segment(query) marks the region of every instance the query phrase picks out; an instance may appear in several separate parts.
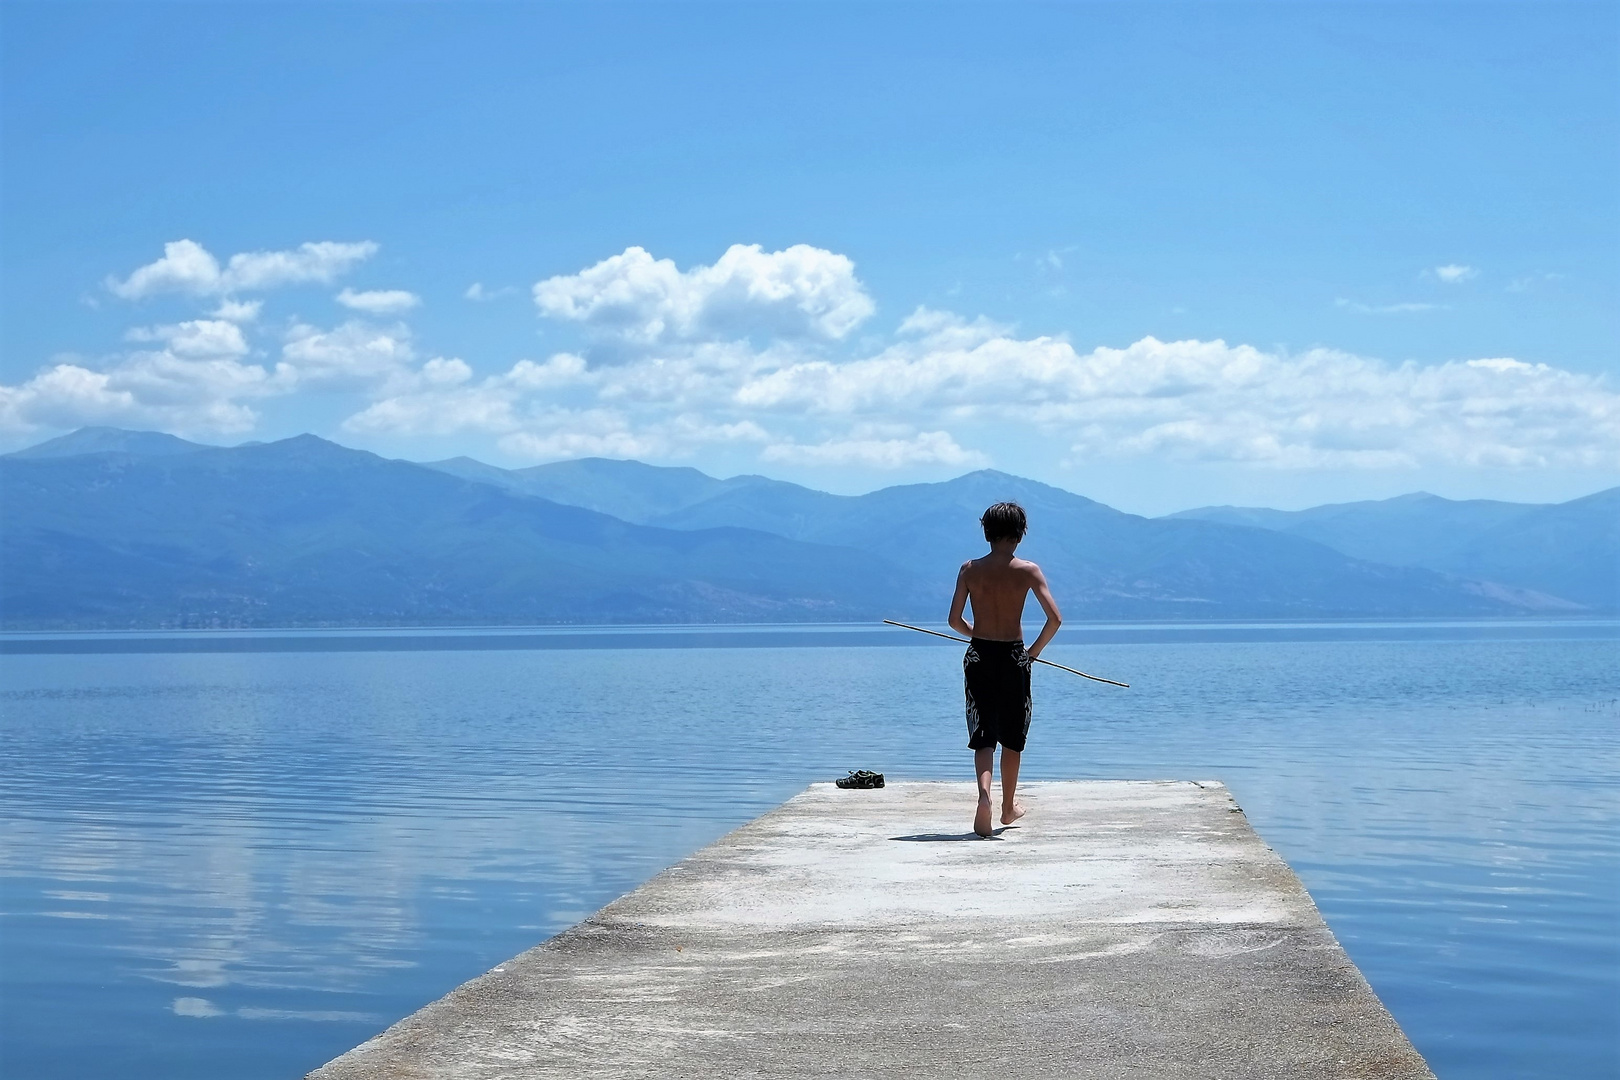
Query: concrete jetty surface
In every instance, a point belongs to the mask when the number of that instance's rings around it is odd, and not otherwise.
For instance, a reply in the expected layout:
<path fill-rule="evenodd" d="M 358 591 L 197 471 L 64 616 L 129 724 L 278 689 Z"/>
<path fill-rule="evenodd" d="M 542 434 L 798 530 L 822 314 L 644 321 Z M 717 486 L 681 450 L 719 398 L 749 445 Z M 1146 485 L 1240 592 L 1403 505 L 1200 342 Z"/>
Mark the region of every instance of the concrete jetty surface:
<path fill-rule="evenodd" d="M 702 850 L 574 927 L 467 984 L 313 1073 L 320 1080 L 888 1075 L 1125 1078 L 1429 1078 L 1433 1075 L 1332 936 L 1296 876 L 1255 833 L 1222 784 L 1165 781 L 1033 783 L 1027 786 L 1028 817 L 985 841 L 968 834 L 974 795 L 968 783 L 901 783 L 876 791 L 845 791 L 821 783 Z"/>

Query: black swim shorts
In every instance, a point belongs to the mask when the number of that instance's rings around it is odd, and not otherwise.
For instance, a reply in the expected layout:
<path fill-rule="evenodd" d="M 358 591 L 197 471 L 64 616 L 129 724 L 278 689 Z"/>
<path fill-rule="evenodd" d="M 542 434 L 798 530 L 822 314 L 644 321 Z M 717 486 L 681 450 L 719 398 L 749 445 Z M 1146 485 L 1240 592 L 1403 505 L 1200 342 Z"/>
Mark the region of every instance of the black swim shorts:
<path fill-rule="evenodd" d="M 1006 749 L 1023 752 L 1031 719 L 1030 673 L 1032 662 L 1021 641 L 1002 641 L 974 638 L 964 656 L 964 675 L 969 749 L 994 748 L 998 743 Z"/>

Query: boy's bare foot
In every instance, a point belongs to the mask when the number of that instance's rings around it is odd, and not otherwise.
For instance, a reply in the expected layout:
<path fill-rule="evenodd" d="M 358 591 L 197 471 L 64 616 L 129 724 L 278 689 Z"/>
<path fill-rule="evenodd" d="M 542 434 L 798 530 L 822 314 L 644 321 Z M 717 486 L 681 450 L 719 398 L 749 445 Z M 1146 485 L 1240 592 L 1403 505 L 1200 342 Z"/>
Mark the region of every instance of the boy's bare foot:
<path fill-rule="evenodd" d="M 981 837 L 989 837 L 992 832 L 992 803 L 987 797 L 979 800 L 973 828 L 976 834 Z"/>
<path fill-rule="evenodd" d="M 1004 808 L 1001 817 L 1001 823 L 1004 825 L 1010 825 L 1025 815 L 1026 811 L 1025 807 L 1021 804 L 1015 801 L 1012 805 Z"/>

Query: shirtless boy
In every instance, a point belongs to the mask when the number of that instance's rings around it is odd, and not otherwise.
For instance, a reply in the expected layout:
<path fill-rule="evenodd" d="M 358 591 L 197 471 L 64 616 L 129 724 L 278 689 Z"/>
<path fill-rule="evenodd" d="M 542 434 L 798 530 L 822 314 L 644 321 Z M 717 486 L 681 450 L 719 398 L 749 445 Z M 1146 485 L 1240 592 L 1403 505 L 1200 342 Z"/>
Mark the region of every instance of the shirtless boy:
<path fill-rule="evenodd" d="M 1061 616 L 1039 566 L 1013 555 L 1028 529 L 1025 512 L 1017 503 L 1001 502 L 988 508 L 980 521 L 992 551 L 961 566 L 949 614 L 949 626 L 972 639 L 963 661 L 969 746 L 974 752 L 978 791 L 974 830 L 980 837 L 992 835 L 992 787 L 995 747 L 1001 744 L 1002 802 L 1000 822 L 1007 826 L 1025 814 L 1015 797 L 1019 769 L 1031 719 L 1030 672 L 1033 662 L 1061 626 Z M 1027 595 L 1033 591 L 1047 619 L 1038 637 L 1028 649 L 1024 648 L 1021 618 Z M 970 600 L 973 622 L 964 619 L 964 609 Z"/>

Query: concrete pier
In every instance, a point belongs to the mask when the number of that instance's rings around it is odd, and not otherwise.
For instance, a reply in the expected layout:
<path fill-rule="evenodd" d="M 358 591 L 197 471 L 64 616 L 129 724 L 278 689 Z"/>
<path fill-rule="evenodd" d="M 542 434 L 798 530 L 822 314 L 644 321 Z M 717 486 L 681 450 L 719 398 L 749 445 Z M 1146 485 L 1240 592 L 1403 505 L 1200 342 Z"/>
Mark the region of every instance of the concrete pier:
<path fill-rule="evenodd" d="M 1027 786 L 1028 817 L 985 841 L 968 833 L 974 795 L 970 783 L 901 783 L 877 791 L 844 791 L 821 783 L 692 856 L 573 928 L 468 983 L 310 1075 L 321 1080 L 888 1075 L 1125 1078 L 1431 1078 L 1432 1074 L 1333 937 L 1293 872 L 1254 832 L 1222 784 L 1165 781 L 1033 783 Z"/>

